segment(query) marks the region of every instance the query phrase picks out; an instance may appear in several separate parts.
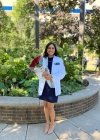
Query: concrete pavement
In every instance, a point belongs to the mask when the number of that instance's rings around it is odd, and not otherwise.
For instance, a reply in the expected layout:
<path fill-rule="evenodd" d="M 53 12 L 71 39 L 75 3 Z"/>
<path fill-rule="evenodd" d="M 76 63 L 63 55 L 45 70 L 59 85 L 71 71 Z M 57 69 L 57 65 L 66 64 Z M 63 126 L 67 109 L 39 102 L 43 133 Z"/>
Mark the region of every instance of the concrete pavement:
<path fill-rule="evenodd" d="M 52 134 L 48 135 L 43 132 L 44 123 L 40 124 L 26 124 L 22 125 L 14 124 L 0 124 L 0 140 L 100 140 L 100 97 L 99 100 L 95 107 L 87 112 L 79 116 L 72 118 L 68 119 L 64 119 L 56 122 L 56 126 L 54 131 Z M 91 87 L 98 88 L 100 92 L 100 77 L 98 78 L 93 77 L 95 76 L 88 76 L 88 78 L 91 82 Z"/>

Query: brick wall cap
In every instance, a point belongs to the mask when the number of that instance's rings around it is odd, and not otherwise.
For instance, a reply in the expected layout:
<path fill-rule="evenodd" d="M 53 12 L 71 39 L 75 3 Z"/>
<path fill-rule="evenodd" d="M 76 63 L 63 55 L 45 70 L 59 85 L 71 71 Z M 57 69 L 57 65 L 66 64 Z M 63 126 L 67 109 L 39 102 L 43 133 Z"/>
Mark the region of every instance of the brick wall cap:
<path fill-rule="evenodd" d="M 0 106 L 20 106 L 18 107 L 23 106 L 40 106 L 40 102 L 38 98 L 28 97 L 18 97 L 4 96 L 0 96 Z M 57 104 L 66 103 L 70 103 L 82 100 L 86 98 L 88 98 L 94 95 L 98 92 L 99 92 L 99 89 L 96 88 L 98 87 L 94 88 L 95 87 L 91 85 L 87 87 L 87 88 L 80 91 L 76 92 L 71 95 L 69 95 L 59 96 L 59 99 Z"/>
<path fill-rule="evenodd" d="M 60 96 L 58 104 L 65 103 L 70 103 L 82 100 L 90 97 L 96 94 L 97 93 L 99 93 L 99 88 L 98 90 L 96 86 L 96 88 L 89 86 L 87 88 L 80 91 L 73 93 L 75 94 L 69 95 Z"/>
<path fill-rule="evenodd" d="M 39 106 L 39 99 L 38 98 L 28 97 L 17 97 L 5 96 L 1 96 L 0 99 L 0 106 Z"/>

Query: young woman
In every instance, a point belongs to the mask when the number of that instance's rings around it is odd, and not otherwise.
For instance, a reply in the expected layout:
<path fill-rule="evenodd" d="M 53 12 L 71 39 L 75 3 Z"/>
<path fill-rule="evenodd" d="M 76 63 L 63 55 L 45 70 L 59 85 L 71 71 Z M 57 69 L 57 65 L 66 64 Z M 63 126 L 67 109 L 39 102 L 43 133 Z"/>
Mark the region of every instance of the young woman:
<path fill-rule="evenodd" d="M 56 45 L 52 42 L 51 42 L 47 44 L 43 55 L 43 68 L 47 68 L 47 66 L 49 70 L 49 74 L 47 71 L 44 71 L 42 75 L 44 77 L 39 79 L 39 90 L 38 88 L 39 95 L 39 99 L 44 101 L 44 111 L 46 122 L 45 128 L 44 132 L 48 134 L 51 134 L 53 131 L 55 127 L 55 114 L 54 105 L 58 100 L 58 95 L 62 94 L 61 93 L 61 89 L 60 80 L 63 79 L 66 73 L 65 68 L 63 61 L 60 57 L 57 56 L 58 54 L 56 47 Z M 52 88 L 49 86 L 47 80 L 52 80 L 54 87 Z"/>

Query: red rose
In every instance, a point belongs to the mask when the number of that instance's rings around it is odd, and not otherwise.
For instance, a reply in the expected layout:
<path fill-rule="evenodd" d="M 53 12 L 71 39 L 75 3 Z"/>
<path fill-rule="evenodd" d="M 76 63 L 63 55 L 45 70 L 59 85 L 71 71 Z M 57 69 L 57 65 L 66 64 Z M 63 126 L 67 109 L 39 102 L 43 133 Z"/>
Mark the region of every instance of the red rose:
<path fill-rule="evenodd" d="M 34 58 L 29 66 L 29 67 L 33 67 L 33 68 L 39 63 L 41 56 L 38 56 Z"/>

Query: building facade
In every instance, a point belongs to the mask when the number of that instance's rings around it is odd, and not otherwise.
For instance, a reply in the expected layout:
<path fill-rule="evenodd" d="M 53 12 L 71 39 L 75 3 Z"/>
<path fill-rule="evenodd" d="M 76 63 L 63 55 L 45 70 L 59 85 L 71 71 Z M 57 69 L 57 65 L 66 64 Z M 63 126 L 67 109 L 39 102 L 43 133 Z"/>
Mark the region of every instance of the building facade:
<path fill-rule="evenodd" d="M 11 12 L 13 7 L 16 3 L 17 0 L 1 0 L 2 5 L 4 10 L 8 12 Z"/>

